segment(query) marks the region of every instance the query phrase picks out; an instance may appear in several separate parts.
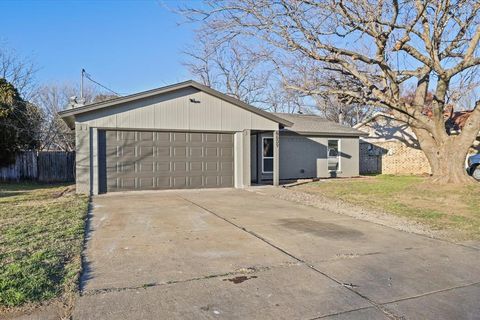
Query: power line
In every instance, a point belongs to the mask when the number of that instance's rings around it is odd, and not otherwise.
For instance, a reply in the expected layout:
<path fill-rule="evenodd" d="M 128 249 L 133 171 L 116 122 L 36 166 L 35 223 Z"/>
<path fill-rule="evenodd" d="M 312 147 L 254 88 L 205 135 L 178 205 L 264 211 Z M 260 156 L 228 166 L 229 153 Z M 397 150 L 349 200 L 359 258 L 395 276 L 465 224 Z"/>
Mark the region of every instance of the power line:
<path fill-rule="evenodd" d="M 113 93 L 114 94 L 118 96 L 120 96 L 122 95 L 109 88 L 105 86 L 93 79 L 91 75 L 84 70 L 86 69 L 82 69 L 82 91 L 83 91 L 83 77 L 84 77 L 94 83 L 108 91 Z M 82 92 L 82 96 L 83 96 L 83 92 Z"/>

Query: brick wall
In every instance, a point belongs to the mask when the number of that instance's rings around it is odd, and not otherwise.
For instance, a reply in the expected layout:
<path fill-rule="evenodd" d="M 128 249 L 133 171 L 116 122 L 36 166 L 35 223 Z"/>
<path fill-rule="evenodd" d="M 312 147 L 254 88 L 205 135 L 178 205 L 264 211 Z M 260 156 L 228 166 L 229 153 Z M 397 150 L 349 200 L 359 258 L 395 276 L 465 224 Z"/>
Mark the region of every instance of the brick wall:
<path fill-rule="evenodd" d="M 401 142 L 397 141 L 387 141 L 385 142 L 375 142 L 375 144 L 364 142 L 360 144 L 360 174 L 374 173 L 391 174 L 413 174 L 418 175 L 431 173 L 430 167 L 427 159 L 422 151 L 408 146 Z"/>

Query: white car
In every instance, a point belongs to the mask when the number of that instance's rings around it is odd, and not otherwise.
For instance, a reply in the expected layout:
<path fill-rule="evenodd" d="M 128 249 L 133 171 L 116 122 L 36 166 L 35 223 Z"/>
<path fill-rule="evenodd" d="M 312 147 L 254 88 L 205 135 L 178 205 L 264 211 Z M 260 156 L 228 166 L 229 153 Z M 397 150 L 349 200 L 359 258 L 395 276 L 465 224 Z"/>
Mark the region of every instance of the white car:
<path fill-rule="evenodd" d="M 467 170 L 470 175 L 475 178 L 475 179 L 480 181 L 480 153 L 469 157 L 468 160 L 468 166 Z"/>

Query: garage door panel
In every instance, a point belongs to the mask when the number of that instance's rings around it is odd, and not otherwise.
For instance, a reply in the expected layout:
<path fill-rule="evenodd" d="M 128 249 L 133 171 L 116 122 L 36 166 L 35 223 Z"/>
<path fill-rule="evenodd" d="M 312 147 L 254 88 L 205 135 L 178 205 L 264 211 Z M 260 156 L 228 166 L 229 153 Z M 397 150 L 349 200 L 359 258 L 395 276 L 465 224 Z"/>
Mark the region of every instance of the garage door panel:
<path fill-rule="evenodd" d="M 187 170 L 187 162 L 183 161 L 175 161 L 173 164 L 173 171 L 176 172 L 186 172 Z"/>
<path fill-rule="evenodd" d="M 192 143 L 199 142 L 203 142 L 203 134 L 201 133 L 191 133 L 189 134 L 190 138 L 190 142 L 194 142 Z"/>
<path fill-rule="evenodd" d="M 217 158 L 219 155 L 218 148 L 214 147 L 206 147 L 205 150 L 205 155 L 206 157 L 210 157 Z"/>
<path fill-rule="evenodd" d="M 143 173 L 150 173 L 150 174 L 154 172 L 155 170 L 155 163 L 153 162 L 147 162 L 143 161 L 139 163 L 138 168 L 137 167 L 138 172 Z"/>
<path fill-rule="evenodd" d="M 193 188 L 200 188 L 204 187 L 203 182 L 203 176 L 190 176 L 189 179 L 189 186 Z"/>
<path fill-rule="evenodd" d="M 158 161 L 160 162 L 156 162 L 156 172 L 165 172 L 169 173 L 171 171 L 170 166 L 171 168 L 171 163 L 168 161 Z"/>
<path fill-rule="evenodd" d="M 124 158 L 129 157 L 136 157 L 136 147 L 133 146 L 129 147 L 122 146 L 117 149 L 117 156 L 120 157 Z"/>
<path fill-rule="evenodd" d="M 156 180 L 152 177 L 146 177 L 144 178 L 138 178 L 138 182 L 139 186 L 137 186 L 141 189 L 153 189 L 155 186 L 154 180 Z"/>
<path fill-rule="evenodd" d="M 190 167 L 189 168 L 189 172 L 193 173 L 197 173 L 201 174 L 203 171 L 203 162 L 198 162 L 192 161 L 194 162 L 189 162 Z"/>
<path fill-rule="evenodd" d="M 205 171 L 209 172 L 210 171 L 216 171 L 214 172 L 218 171 L 219 167 L 218 163 L 216 162 L 205 162 L 206 166 Z"/>
<path fill-rule="evenodd" d="M 139 141 L 152 142 L 154 139 L 154 132 L 140 132 L 138 133 Z"/>
<path fill-rule="evenodd" d="M 230 144 L 231 142 L 233 145 L 233 135 L 231 134 L 222 134 L 220 136 L 221 138 L 221 142 L 228 143 Z"/>
<path fill-rule="evenodd" d="M 115 179 L 110 179 L 108 180 L 107 181 L 107 187 L 109 190 L 114 189 L 118 189 L 118 187 L 117 180 Z"/>
<path fill-rule="evenodd" d="M 168 132 L 155 132 L 156 140 L 158 142 L 170 142 L 170 133 Z"/>
<path fill-rule="evenodd" d="M 221 134 L 209 133 L 208 133 L 204 135 L 204 138 L 206 143 L 215 143 L 219 141 L 219 136 L 221 136 Z"/>
<path fill-rule="evenodd" d="M 205 179 L 205 186 L 208 187 L 218 187 L 219 185 L 219 180 L 217 176 L 206 176 Z"/>
<path fill-rule="evenodd" d="M 233 151 L 234 153 L 233 148 L 225 147 L 224 147 L 220 149 L 221 151 L 221 156 L 225 158 L 225 157 L 229 157 L 233 158 Z"/>
<path fill-rule="evenodd" d="M 233 163 L 229 162 L 221 162 L 221 172 L 228 173 L 232 173 L 233 175 L 234 168 Z"/>
<path fill-rule="evenodd" d="M 230 176 L 224 175 L 226 176 L 220 176 L 220 187 L 226 187 L 233 186 L 234 180 L 233 181 L 233 176 L 234 175 Z"/>
<path fill-rule="evenodd" d="M 118 141 L 135 141 L 137 137 L 137 132 L 133 131 L 118 131 L 117 138 Z"/>
<path fill-rule="evenodd" d="M 186 188 L 187 186 L 187 177 L 183 176 L 179 177 L 172 177 L 173 183 L 173 188 Z"/>
<path fill-rule="evenodd" d="M 187 142 L 187 133 L 180 133 L 177 132 L 173 133 L 173 142 Z"/>
<path fill-rule="evenodd" d="M 125 178 L 125 177 L 118 180 L 116 180 L 120 182 L 120 188 L 123 189 L 135 189 L 135 178 Z"/>
<path fill-rule="evenodd" d="M 233 134 L 175 132 L 105 131 L 105 159 L 107 191 L 154 189 L 187 188 L 220 187 L 233 187 L 234 162 L 233 147 Z"/>
<path fill-rule="evenodd" d="M 156 183 L 157 188 L 163 189 L 167 189 L 172 187 L 171 181 L 171 177 L 169 176 L 165 177 L 160 177 L 156 178 L 157 184 Z"/>
<path fill-rule="evenodd" d="M 153 158 L 154 154 L 154 147 L 150 146 L 146 147 L 145 146 L 141 146 L 138 148 L 139 150 L 138 156 L 143 158 L 144 159 L 148 157 Z"/>
<path fill-rule="evenodd" d="M 170 158 L 171 156 L 171 150 L 170 146 L 160 146 L 162 147 L 157 147 L 157 154 L 156 152 L 157 157 L 161 157 Z"/>
<path fill-rule="evenodd" d="M 188 149 L 190 149 L 190 153 L 189 156 L 193 158 L 198 158 L 203 157 L 203 147 L 199 147 L 193 146 Z"/>
<path fill-rule="evenodd" d="M 178 158 L 178 157 L 185 158 L 187 155 L 187 147 L 185 146 L 176 146 L 174 147 L 173 148 L 173 157 Z"/>

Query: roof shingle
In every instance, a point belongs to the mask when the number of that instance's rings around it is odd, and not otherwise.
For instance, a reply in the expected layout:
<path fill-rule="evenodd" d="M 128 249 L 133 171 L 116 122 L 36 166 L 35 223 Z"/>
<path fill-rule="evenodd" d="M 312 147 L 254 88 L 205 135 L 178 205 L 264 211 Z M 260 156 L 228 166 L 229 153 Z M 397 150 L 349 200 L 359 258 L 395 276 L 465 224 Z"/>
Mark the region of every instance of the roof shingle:
<path fill-rule="evenodd" d="M 347 126 L 341 125 L 337 123 L 320 117 L 320 116 L 315 115 L 297 114 L 281 113 L 272 113 L 275 115 L 288 121 L 293 123 L 293 126 L 283 129 L 286 131 L 290 131 L 302 134 L 327 135 L 330 136 L 362 136 L 366 134 L 359 130 Z"/>

